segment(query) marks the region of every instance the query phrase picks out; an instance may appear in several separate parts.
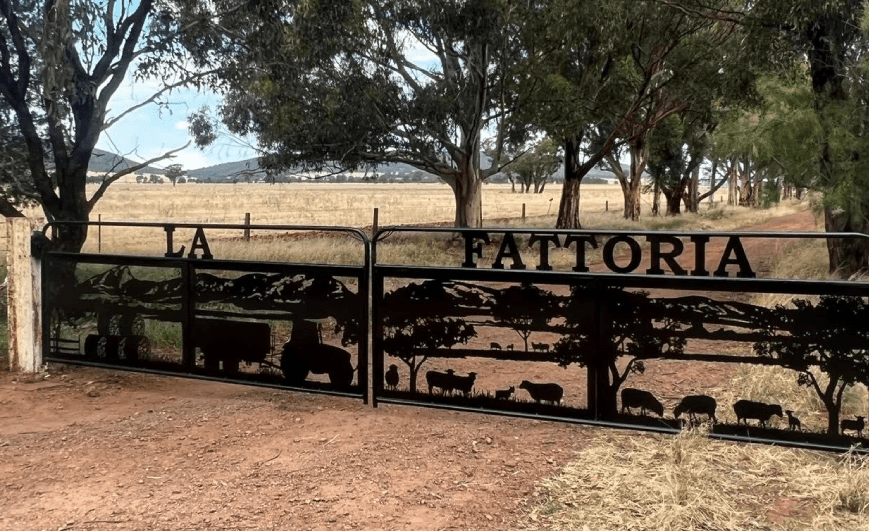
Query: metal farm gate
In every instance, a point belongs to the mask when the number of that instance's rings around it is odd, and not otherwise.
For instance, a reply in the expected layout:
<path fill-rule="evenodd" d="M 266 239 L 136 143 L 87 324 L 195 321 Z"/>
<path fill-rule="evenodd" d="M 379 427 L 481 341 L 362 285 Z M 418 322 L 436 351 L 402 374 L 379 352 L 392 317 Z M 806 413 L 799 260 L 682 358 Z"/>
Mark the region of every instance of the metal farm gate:
<path fill-rule="evenodd" d="M 711 436 L 722 439 L 759 441 L 823 449 L 864 444 L 865 399 L 857 406 L 860 418 L 840 416 L 846 384 L 869 381 L 869 283 L 758 278 L 749 252 L 757 245 L 778 246 L 784 253 L 787 241 L 831 238 L 868 239 L 859 234 L 594 231 L 490 228 L 469 230 L 408 228 L 385 228 L 374 236 L 372 381 L 375 401 L 474 411 L 672 433 L 686 424 L 711 420 Z M 751 365 L 771 366 L 775 376 L 789 380 L 803 401 L 759 391 L 763 398 L 740 396 L 726 387 L 729 380 Z M 423 239 L 442 252 L 439 266 L 416 263 L 384 263 L 376 252 L 385 243 Z M 801 408 L 808 398 L 824 404 L 826 417 Z M 709 388 L 710 380 L 725 388 Z"/>
<path fill-rule="evenodd" d="M 357 229 L 268 225 L 166 224 L 103 222 L 93 225 L 102 231 L 126 231 L 117 237 L 166 240 L 166 252 L 163 256 L 131 256 L 115 254 L 64 253 L 47 249 L 42 255 L 44 360 L 66 362 L 267 385 L 368 399 L 368 324 L 369 246 L 367 237 Z M 253 244 L 276 253 L 312 230 L 341 237 L 343 246 L 355 250 L 354 265 L 303 264 L 215 258 L 211 251 L 232 244 L 243 251 Z M 254 241 L 243 242 L 237 235 L 250 230 L 258 233 Z M 68 223 L 49 223 L 46 232 L 76 225 Z"/>
<path fill-rule="evenodd" d="M 436 407 L 672 433 L 689 423 L 709 422 L 712 437 L 827 449 L 865 445 L 866 399 L 855 407 L 847 386 L 869 381 L 869 282 L 758 278 L 750 251 L 759 245 L 778 246 L 785 253 L 790 242 L 831 238 L 868 239 L 862 234 L 599 231 L 483 228 L 469 229 L 383 228 L 371 240 L 353 228 L 252 225 L 111 223 L 90 223 L 91 230 L 129 231 L 129 238 L 142 238 L 147 231 L 167 247 L 162 256 L 59 252 L 48 248 L 42 252 L 44 359 L 329 393 L 378 402 Z M 757 396 L 740 396 L 744 391 L 726 386 L 753 366 L 768 366 L 769 376 L 794 382 L 792 391 L 778 396 L 760 388 Z M 328 239 L 340 263 L 315 264 L 282 258 L 282 248 L 311 246 L 315 238 Z M 429 253 L 415 262 L 402 253 L 405 243 Z M 250 242 L 237 237 L 245 229 L 258 233 Z M 74 224 L 53 223 L 45 233 Z M 263 260 L 252 260 L 254 244 Z"/>

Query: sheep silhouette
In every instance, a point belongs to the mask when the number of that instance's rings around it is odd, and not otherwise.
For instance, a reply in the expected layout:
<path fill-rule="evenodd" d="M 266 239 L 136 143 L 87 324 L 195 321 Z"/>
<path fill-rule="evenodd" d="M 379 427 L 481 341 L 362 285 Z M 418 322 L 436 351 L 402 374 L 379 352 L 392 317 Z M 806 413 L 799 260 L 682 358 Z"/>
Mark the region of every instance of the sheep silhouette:
<path fill-rule="evenodd" d="M 511 386 L 507 389 L 503 390 L 495 390 L 495 399 L 509 399 L 515 390 L 515 386 Z"/>
<path fill-rule="evenodd" d="M 698 422 L 697 415 L 707 415 L 714 425 L 717 421 L 715 414 L 717 404 L 714 398 L 704 395 L 690 395 L 683 398 L 681 402 L 674 409 L 674 418 L 679 419 L 682 413 L 688 413 L 690 422 Z"/>
<path fill-rule="evenodd" d="M 858 437 L 862 438 L 862 431 L 865 426 L 865 418 L 862 416 L 857 416 L 856 420 L 848 419 L 843 419 L 840 424 L 842 436 L 846 430 L 851 430 L 856 432 Z"/>
<path fill-rule="evenodd" d="M 564 392 L 563 388 L 559 385 L 555 383 L 536 383 L 524 380 L 519 387 L 526 390 L 534 401 L 538 403 L 549 402 L 556 405 L 561 402 Z"/>
<path fill-rule="evenodd" d="M 789 431 L 802 431 L 800 419 L 794 416 L 792 410 L 785 410 L 785 414 L 788 416 Z"/>
<path fill-rule="evenodd" d="M 451 393 L 454 391 L 458 391 L 465 395 L 466 397 L 470 395 L 472 389 L 477 375 L 475 372 L 471 372 L 466 376 L 456 375 L 452 369 L 448 369 L 445 373 L 431 370 L 426 373 L 426 379 L 430 395 L 434 388 L 440 388 L 443 394 Z"/>
<path fill-rule="evenodd" d="M 761 402 L 752 401 L 743 399 L 736 402 L 733 406 L 734 411 L 737 417 L 737 424 L 743 422 L 748 426 L 748 419 L 758 419 L 760 427 L 765 427 L 772 415 L 783 416 L 781 405 L 775 404 L 768 404 Z"/>
<path fill-rule="evenodd" d="M 664 406 L 653 394 L 647 391 L 633 388 L 626 388 L 621 391 L 622 409 L 622 414 L 626 410 L 630 413 L 631 408 L 640 408 L 640 415 L 646 415 L 646 409 L 657 413 L 659 417 L 664 417 Z"/>

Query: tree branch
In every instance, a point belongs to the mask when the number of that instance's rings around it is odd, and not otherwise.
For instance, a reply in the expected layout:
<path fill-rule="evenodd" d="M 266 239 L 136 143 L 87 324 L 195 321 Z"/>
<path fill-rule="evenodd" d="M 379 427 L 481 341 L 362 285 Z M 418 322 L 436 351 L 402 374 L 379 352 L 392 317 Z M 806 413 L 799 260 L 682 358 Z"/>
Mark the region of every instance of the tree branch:
<path fill-rule="evenodd" d="M 113 176 L 104 178 L 98 189 L 87 202 L 87 207 L 89 213 L 96 203 L 105 193 L 110 185 L 122 177 L 135 172 L 156 162 L 174 157 L 174 154 L 185 149 L 190 146 L 191 141 L 188 141 L 185 145 L 179 148 L 169 151 L 158 157 L 153 158 L 114 174 Z"/>
<path fill-rule="evenodd" d="M 101 130 L 107 130 L 119 121 L 125 116 L 141 108 L 154 102 L 163 94 L 171 91 L 179 87 L 184 86 L 194 79 L 206 77 L 217 72 L 217 69 L 208 71 L 190 77 L 186 77 L 180 81 L 169 85 L 164 85 L 161 89 L 154 93 L 147 99 L 125 110 L 117 116 L 105 121 L 104 125 L 102 126 Z"/>

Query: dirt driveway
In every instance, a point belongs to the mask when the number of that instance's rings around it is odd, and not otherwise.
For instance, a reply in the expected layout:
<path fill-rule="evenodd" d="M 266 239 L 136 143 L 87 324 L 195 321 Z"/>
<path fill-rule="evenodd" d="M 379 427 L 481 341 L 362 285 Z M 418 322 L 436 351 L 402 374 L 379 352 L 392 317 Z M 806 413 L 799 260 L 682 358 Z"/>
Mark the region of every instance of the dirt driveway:
<path fill-rule="evenodd" d="M 362 530 L 513 530 L 533 499 L 535 482 L 554 473 L 585 445 L 592 428 L 538 421 L 387 405 L 374 409 L 353 400 L 144 374 L 58 366 L 37 378 L 0 371 L 0 530 L 245 530 L 249 529 Z M 806 230 L 813 227 L 810 213 L 773 220 L 755 229 Z M 720 385 L 728 370 L 692 370 L 693 387 Z M 748 252 L 768 261 L 781 251 L 770 245 Z"/>

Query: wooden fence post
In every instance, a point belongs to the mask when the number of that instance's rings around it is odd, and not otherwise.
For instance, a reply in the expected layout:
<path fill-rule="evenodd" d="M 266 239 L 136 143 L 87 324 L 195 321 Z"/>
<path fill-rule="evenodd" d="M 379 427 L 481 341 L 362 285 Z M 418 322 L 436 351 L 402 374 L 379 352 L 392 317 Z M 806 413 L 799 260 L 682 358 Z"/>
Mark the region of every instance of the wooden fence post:
<path fill-rule="evenodd" d="M 521 216 L 522 222 L 525 222 L 526 218 L 526 205 L 524 202 L 522 205 L 522 212 Z"/>
<path fill-rule="evenodd" d="M 246 227 L 244 230 L 244 241 L 249 242 L 250 240 L 250 231 L 251 217 L 250 213 L 245 213 L 245 219 L 244 224 Z"/>
<path fill-rule="evenodd" d="M 13 217 L 6 220 L 7 230 L 7 332 L 10 369 L 27 372 L 37 372 L 42 365 L 42 323 L 41 262 L 31 255 L 31 227 L 29 219 L 22 217 Z"/>
<path fill-rule="evenodd" d="M 379 209 L 375 207 L 373 211 L 373 219 L 372 230 L 371 234 L 373 238 L 374 234 L 378 231 L 379 215 Z"/>

